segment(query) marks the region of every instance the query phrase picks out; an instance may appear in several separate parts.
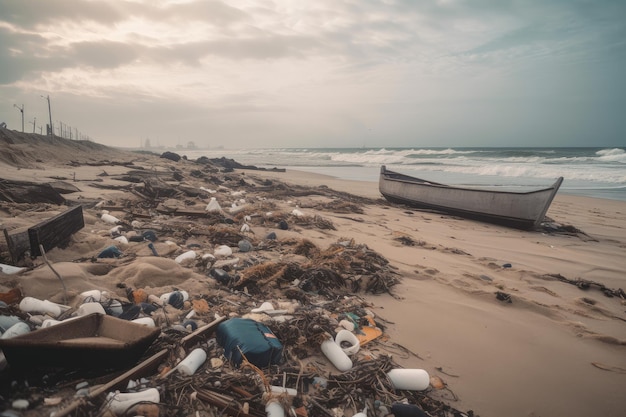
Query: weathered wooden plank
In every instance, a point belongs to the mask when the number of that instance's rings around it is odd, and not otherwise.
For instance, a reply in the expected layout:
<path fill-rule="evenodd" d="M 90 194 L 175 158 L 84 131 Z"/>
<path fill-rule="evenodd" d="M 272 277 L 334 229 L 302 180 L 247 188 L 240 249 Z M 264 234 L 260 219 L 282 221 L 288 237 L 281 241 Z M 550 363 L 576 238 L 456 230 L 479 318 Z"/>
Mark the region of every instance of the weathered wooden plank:
<path fill-rule="evenodd" d="M 30 244 L 31 256 L 38 256 L 42 255 L 39 246 L 41 244 L 46 252 L 47 251 L 68 241 L 71 235 L 84 227 L 84 222 L 82 206 L 79 205 L 34 226 L 28 229 L 28 233 Z"/>
<path fill-rule="evenodd" d="M 26 252 L 30 250 L 30 243 L 28 233 L 28 229 L 25 227 L 9 231 L 6 229 L 3 230 L 9 253 L 13 264 L 17 264 L 19 260 L 23 258 Z"/>
<path fill-rule="evenodd" d="M 14 181 L 0 178 L 0 201 L 4 201 L 16 203 L 38 203 L 36 202 L 46 203 L 63 204 L 65 200 L 58 191 L 57 191 L 49 184 L 43 184 L 25 181 Z"/>

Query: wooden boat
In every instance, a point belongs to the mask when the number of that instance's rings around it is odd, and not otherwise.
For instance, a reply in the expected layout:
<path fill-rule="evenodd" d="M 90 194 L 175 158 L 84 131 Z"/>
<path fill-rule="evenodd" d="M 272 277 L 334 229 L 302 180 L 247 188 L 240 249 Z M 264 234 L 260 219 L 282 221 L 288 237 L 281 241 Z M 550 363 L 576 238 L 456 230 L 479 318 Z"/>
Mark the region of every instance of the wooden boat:
<path fill-rule="evenodd" d="M 379 191 L 388 201 L 407 205 L 417 208 L 429 209 L 454 214 L 460 216 L 522 229 L 532 229 L 538 227 L 543 220 L 548 209 L 562 182 L 564 177 L 558 178 L 555 183 L 546 188 L 524 192 L 519 192 L 459 187 L 451 186 L 433 182 L 391 171 L 382 165 L 379 180 Z"/>
<path fill-rule="evenodd" d="M 160 328 L 146 326 L 99 313 L 95 313 L 80 317 L 66 320 L 56 325 L 40 329 L 8 339 L 0 339 L 0 346 L 10 367 L 18 369 L 28 369 L 51 368 L 100 370 L 107 369 L 118 369 L 135 363 L 161 333 Z"/>

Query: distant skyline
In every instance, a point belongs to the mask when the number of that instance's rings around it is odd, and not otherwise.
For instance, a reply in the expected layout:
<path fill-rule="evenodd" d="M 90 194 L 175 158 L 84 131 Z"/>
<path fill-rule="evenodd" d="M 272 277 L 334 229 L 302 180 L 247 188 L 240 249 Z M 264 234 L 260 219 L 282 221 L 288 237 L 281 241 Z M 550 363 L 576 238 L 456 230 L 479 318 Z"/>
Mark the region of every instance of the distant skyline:
<path fill-rule="evenodd" d="M 384 0 L 166 1 L 0 0 L 0 121 L 15 130 L 22 131 L 21 106 L 24 110 L 24 131 L 44 132 L 49 117 L 46 96 L 50 97 L 53 123 L 108 146 L 139 147 L 148 140 L 152 146 L 186 146 L 190 142 L 210 148 L 325 147 L 595 146 L 626 147 L 626 0 Z"/>

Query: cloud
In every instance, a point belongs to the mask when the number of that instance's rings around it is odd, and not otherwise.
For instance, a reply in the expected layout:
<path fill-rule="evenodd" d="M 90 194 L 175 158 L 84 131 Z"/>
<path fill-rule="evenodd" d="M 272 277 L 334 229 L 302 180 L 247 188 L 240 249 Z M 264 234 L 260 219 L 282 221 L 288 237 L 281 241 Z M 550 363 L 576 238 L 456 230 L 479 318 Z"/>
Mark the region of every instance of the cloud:
<path fill-rule="evenodd" d="M 555 120 L 570 120 L 561 115 L 575 99 L 577 114 L 588 108 L 589 125 L 601 119 L 613 135 L 624 127 L 615 116 L 625 94 L 620 72 L 626 62 L 626 26 L 620 16 L 626 15 L 626 3 L 618 1 L 560 0 L 525 1 L 489 0 L 416 2 L 412 0 L 295 2 L 290 0 L 260 1 L 83 1 L 79 0 L 15 1 L 0 0 L 0 88 L 5 94 L 0 96 L 0 120 L 14 120 L 13 101 L 28 102 L 28 110 L 40 107 L 41 93 L 53 96 L 58 117 L 70 118 L 78 114 L 112 144 L 125 132 L 131 136 L 150 134 L 178 135 L 175 129 L 186 128 L 191 136 L 199 131 L 216 132 L 244 146 L 258 136 L 284 145 L 296 138 L 319 144 L 324 136 L 330 144 L 350 141 L 358 145 L 363 126 L 377 125 L 382 139 L 410 143 L 411 137 L 456 139 L 462 131 L 495 141 L 498 137 L 489 130 L 504 121 L 517 128 L 538 115 Z M 582 120 L 560 128 L 560 137 L 582 127 Z M 87 117 L 86 108 L 99 116 Z M 455 119 L 456 128 L 445 126 Z M 102 120 L 115 119 L 115 126 Z"/>

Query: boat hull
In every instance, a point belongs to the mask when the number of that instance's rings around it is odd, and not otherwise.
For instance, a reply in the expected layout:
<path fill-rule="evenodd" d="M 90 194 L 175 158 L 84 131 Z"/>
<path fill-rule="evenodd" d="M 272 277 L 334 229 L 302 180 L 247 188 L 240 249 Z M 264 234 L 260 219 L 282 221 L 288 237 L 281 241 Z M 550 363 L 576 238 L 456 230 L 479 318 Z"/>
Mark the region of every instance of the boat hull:
<path fill-rule="evenodd" d="M 94 313 L 89 315 L 65 321 L 59 324 L 41 329 L 12 338 L 0 340 L 0 347 L 3 351 L 10 366 L 16 369 L 30 369 L 51 368 L 100 370 L 117 369 L 133 365 L 161 333 L 160 328 L 149 327 L 106 315 Z"/>
<path fill-rule="evenodd" d="M 550 205 L 563 180 L 562 176 L 551 186 L 543 189 L 524 192 L 498 191 L 474 188 L 455 187 L 428 181 L 387 170 L 382 166 L 379 181 L 379 189 L 381 193 L 388 201 L 408 205 L 412 207 L 440 211 L 460 216 L 521 229 L 532 229 L 538 227 L 543 220 Z"/>

